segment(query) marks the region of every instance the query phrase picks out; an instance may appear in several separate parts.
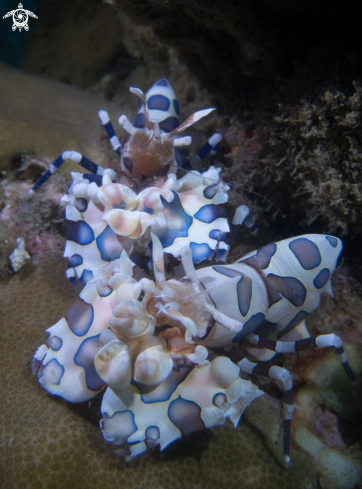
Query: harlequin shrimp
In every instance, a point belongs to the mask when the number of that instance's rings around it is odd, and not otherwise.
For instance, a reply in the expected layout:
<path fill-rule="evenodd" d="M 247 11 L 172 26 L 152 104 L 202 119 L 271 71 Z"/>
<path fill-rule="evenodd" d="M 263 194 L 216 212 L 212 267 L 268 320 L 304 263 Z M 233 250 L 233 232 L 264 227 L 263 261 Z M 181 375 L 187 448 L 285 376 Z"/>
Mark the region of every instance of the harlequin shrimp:
<path fill-rule="evenodd" d="M 223 424 L 228 417 L 236 427 L 242 414 L 252 401 L 263 394 L 251 381 L 240 377 L 241 372 L 266 376 L 281 382 L 284 392 L 284 461 L 289 465 L 290 427 L 293 409 L 293 384 L 290 372 L 269 362 L 276 353 L 287 353 L 313 348 L 333 347 L 350 380 L 355 379 L 344 352 L 341 339 L 333 334 L 323 334 L 311 339 L 305 324 L 305 317 L 318 307 L 322 297 L 331 293 L 331 277 L 342 249 L 342 243 L 337 237 L 314 234 L 291 238 L 268 245 L 243 257 L 231 265 L 219 264 L 195 270 L 190 246 L 179 251 L 186 276 L 179 281 L 166 279 L 162 244 L 157 236 L 152 234 L 155 282 L 136 266 L 123 250 L 120 258 L 94 270 L 94 275 L 64 318 L 47 330 L 49 337 L 34 355 L 34 369 L 37 373 L 40 385 L 50 393 L 71 402 L 87 401 L 105 389 L 102 403 L 100 427 L 106 441 L 116 446 L 120 455 L 132 458 L 157 445 L 163 450 L 175 440 L 191 432 Z"/>
<path fill-rule="evenodd" d="M 37 191 L 68 158 L 94 174 L 71 173 L 73 181 L 62 201 L 66 206 L 67 241 L 64 256 L 68 258 L 67 278 L 75 285 L 77 277 L 84 286 L 93 276 L 92 270 L 120 257 L 123 248 L 130 254 L 136 239 L 143 235 L 149 227 L 160 238 L 164 251 L 178 258 L 181 248 L 190 246 L 195 264 L 207 259 L 225 259 L 229 248 L 225 236 L 230 230 L 226 214 L 227 191 L 229 187 L 219 178 L 220 169 L 212 167 L 203 174 L 193 170 L 177 181 L 176 172 L 181 160 L 177 148 L 191 144 L 190 136 L 178 137 L 182 132 L 214 109 L 208 109 L 197 112 L 180 124 L 178 100 L 171 86 L 165 79 L 161 79 L 144 95 L 140 89 L 131 87 L 131 91 L 141 99 L 142 103 L 133 126 L 124 114 L 118 121 L 131 138 L 122 146 L 105 111 L 99 111 L 100 120 L 108 135 L 113 148 L 120 157 L 121 170 L 117 172 L 110 169 L 103 169 L 77 152 L 65 151 L 50 167 L 34 186 L 31 192 Z M 216 151 L 222 136 L 216 132 L 195 157 L 200 159 Z M 239 212 L 236 225 L 240 226 L 245 216 Z"/>

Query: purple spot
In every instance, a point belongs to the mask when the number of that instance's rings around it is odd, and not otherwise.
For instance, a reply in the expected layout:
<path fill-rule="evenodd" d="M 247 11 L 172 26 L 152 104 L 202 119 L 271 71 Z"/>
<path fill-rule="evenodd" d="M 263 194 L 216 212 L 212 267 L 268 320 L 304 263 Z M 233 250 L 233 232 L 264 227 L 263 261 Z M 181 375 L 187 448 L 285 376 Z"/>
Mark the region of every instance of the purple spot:
<path fill-rule="evenodd" d="M 48 339 L 47 343 L 53 351 L 59 351 L 59 350 L 62 346 L 63 342 L 62 339 L 56 336 L 51 336 Z"/>
<path fill-rule="evenodd" d="M 77 254 L 75 254 L 68 258 L 68 268 L 75 267 L 76 267 L 82 264 L 83 263 L 83 259 L 81 255 Z"/>
<path fill-rule="evenodd" d="M 177 99 L 174 99 L 173 102 L 174 107 L 175 111 L 178 115 L 180 114 L 179 107 L 179 105 Z"/>
<path fill-rule="evenodd" d="M 76 221 L 66 220 L 66 231 L 67 239 L 76 242 L 77 244 L 84 245 L 90 244 L 94 239 L 94 234 L 92 229 L 86 222 L 82 221 Z"/>
<path fill-rule="evenodd" d="M 223 393 L 218 393 L 214 395 L 213 400 L 213 404 L 217 407 L 222 408 L 223 404 L 228 402 L 225 394 Z"/>
<path fill-rule="evenodd" d="M 224 266 L 213 266 L 212 269 L 218 273 L 222 274 L 230 278 L 233 278 L 244 275 L 241 272 L 232 268 Z"/>
<path fill-rule="evenodd" d="M 79 212 L 83 212 L 86 211 L 87 207 L 88 207 L 88 203 L 86 199 L 82 198 L 76 198 L 75 201 L 75 206 Z"/>
<path fill-rule="evenodd" d="M 162 95 L 153 95 L 148 99 L 147 104 L 149 109 L 152 110 L 168 111 L 168 110 L 170 106 L 170 101 L 166 96 Z"/>
<path fill-rule="evenodd" d="M 282 337 L 288 333 L 302 322 L 308 314 L 307 312 L 303 311 L 299 311 L 293 319 L 289 322 L 285 328 L 277 334 L 278 339 Z"/>
<path fill-rule="evenodd" d="M 207 259 L 211 260 L 214 254 L 214 250 L 211 249 L 208 244 L 204 243 L 201 244 L 193 242 L 190 242 L 190 248 L 192 252 L 193 263 L 197 264 Z"/>
<path fill-rule="evenodd" d="M 195 402 L 189 401 L 180 397 L 171 402 L 168 410 L 168 414 L 169 418 L 179 429 L 183 435 L 187 435 L 187 434 L 206 428 L 201 418 L 201 408 Z"/>
<path fill-rule="evenodd" d="M 45 365 L 46 366 L 41 366 L 38 372 L 38 377 L 41 384 L 46 388 L 50 385 L 60 385 L 61 380 L 64 374 L 65 368 L 54 358 Z"/>
<path fill-rule="evenodd" d="M 115 260 L 119 258 L 121 254 L 123 249 L 121 243 L 119 242 L 117 234 L 107 225 L 107 226 L 104 230 L 96 239 L 97 246 L 103 260 L 109 262 Z"/>
<path fill-rule="evenodd" d="M 336 248 L 338 243 L 338 239 L 336 237 L 332 236 L 326 236 L 327 241 L 329 242 L 332 247 Z"/>
<path fill-rule="evenodd" d="M 244 260 L 239 260 L 238 263 L 242 262 L 250 266 L 258 271 L 267 269 L 269 266 L 272 257 L 275 253 L 277 248 L 275 243 L 272 243 L 258 250 L 256 254 Z"/>
<path fill-rule="evenodd" d="M 238 304 L 240 312 L 244 317 L 247 315 L 249 310 L 252 296 L 252 279 L 246 275 L 242 275 L 237 285 L 237 290 Z"/>
<path fill-rule="evenodd" d="M 218 190 L 218 184 L 212 184 L 204 189 L 203 193 L 206 199 L 212 199 L 216 194 Z"/>
<path fill-rule="evenodd" d="M 68 277 L 68 279 L 70 283 L 74 288 L 78 288 L 78 284 L 75 276 L 71 276 L 73 277 Z"/>
<path fill-rule="evenodd" d="M 269 267 L 270 262 L 276 251 L 277 247 L 275 243 L 270 243 L 270 244 L 258 250 L 255 256 L 258 263 L 261 269 L 265 269 Z"/>
<path fill-rule="evenodd" d="M 158 427 L 154 426 L 151 426 L 146 429 L 145 433 L 146 439 L 145 441 L 148 449 L 155 447 L 158 443 L 158 441 L 160 437 L 160 431 Z"/>
<path fill-rule="evenodd" d="M 122 445 L 127 443 L 127 439 L 134 433 L 138 430 L 134 420 L 134 415 L 132 411 L 128 410 L 120 412 L 115 412 L 110 418 L 107 413 L 103 413 L 103 418 L 100 422 L 100 426 L 103 433 L 104 438 L 109 442 L 115 445 Z"/>
<path fill-rule="evenodd" d="M 83 287 L 88 283 L 88 281 L 92 280 L 94 277 L 93 272 L 90 270 L 84 269 L 80 278 L 80 282 Z"/>
<path fill-rule="evenodd" d="M 163 211 L 167 221 L 167 228 L 161 233 L 158 236 L 164 249 L 169 246 L 179 237 L 188 237 L 188 232 L 193 220 L 191 216 L 184 211 L 179 197 L 177 193 L 173 191 L 173 200 L 169 203 L 161 194 L 160 198 L 165 210 Z"/>
<path fill-rule="evenodd" d="M 257 313 L 251 317 L 245 324 L 244 322 L 243 328 L 240 332 L 236 334 L 232 341 L 233 343 L 238 342 L 242 340 L 247 336 L 252 333 L 263 323 L 265 319 L 265 315 L 262 313 Z"/>
<path fill-rule="evenodd" d="M 209 233 L 209 237 L 218 241 L 222 241 L 226 243 L 227 242 L 226 235 L 224 232 L 218 229 L 214 229 Z"/>
<path fill-rule="evenodd" d="M 226 249 L 219 249 L 216 256 L 216 260 L 224 260 L 224 261 L 226 260 L 226 256 L 224 256 L 228 254 L 228 250 Z"/>
<path fill-rule="evenodd" d="M 283 297 L 291 302 L 295 307 L 299 307 L 303 305 L 306 299 L 307 291 L 304 285 L 299 280 L 294 277 L 283 277 L 273 274 L 268 274 L 266 278 L 266 283 L 269 296 L 270 307 L 275 303 L 282 299 Z"/>
<path fill-rule="evenodd" d="M 107 286 L 100 288 L 99 286 L 97 289 L 98 293 L 100 297 L 108 297 L 113 291 L 113 290 L 109 285 L 105 285 Z"/>
<path fill-rule="evenodd" d="M 177 117 L 170 116 L 163 121 L 161 121 L 159 125 L 160 129 L 161 130 L 167 133 L 172 131 L 173 130 L 178 127 L 179 123 L 179 121 Z"/>
<path fill-rule="evenodd" d="M 329 279 L 330 275 L 330 273 L 329 269 L 325 268 L 323 268 L 315 278 L 313 281 L 314 286 L 318 289 L 322 289 Z"/>
<path fill-rule="evenodd" d="M 226 209 L 225 204 L 209 204 L 211 205 L 206 205 L 200 208 L 198 212 L 194 215 L 195 219 L 202 221 L 200 222 L 210 223 L 219 218 L 227 218 Z"/>
<path fill-rule="evenodd" d="M 65 316 L 67 322 L 69 327 L 76 336 L 84 336 L 89 330 L 91 326 L 94 319 L 94 315 L 93 306 L 85 302 L 82 298 L 78 297 Z"/>
<path fill-rule="evenodd" d="M 178 370 L 172 370 L 168 378 L 156 386 L 150 385 L 141 384 L 133 380 L 132 383 L 134 385 L 139 389 L 141 396 L 142 401 L 147 404 L 158 402 L 165 402 L 169 400 L 174 392 L 177 388 L 180 383 L 182 383 L 192 370 L 188 367 L 182 367 Z"/>
<path fill-rule="evenodd" d="M 289 247 L 294 254 L 298 260 L 303 269 L 307 270 L 311 270 L 318 267 L 321 262 L 321 256 L 317 245 L 308 239 L 304 238 L 299 238 L 289 243 Z"/>
<path fill-rule="evenodd" d="M 145 128 L 145 118 L 143 113 L 138 113 L 135 119 L 134 127 L 141 129 Z"/>
<path fill-rule="evenodd" d="M 245 317 L 249 310 L 251 301 L 252 293 L 252 282 L 251 278 L 238 271 L 228 267 L 220 266 L 212 266 L 213 270 L 226 276 L 230 278 L 241 277 L 236 286 L 237 291 L 238 303 L 239 309 L 241 314 Z"/>
<path fill-rule="evenodd" d="M 168 86 L 168 81 L 165 79 L 163 78 L 159 80 L 154 84 L 157 86 Z"/>
<path fill-rule="evenodd" d="M 79 366 L 83 368 L 85 372 L 85 376 L 86 384 L 88 389 L 94 391 L 98 391 L 106 385 L 103 381 L 99 376 L 95 368 L 94 363 L 94 359 L 96 351 L 99 347 L 99 339 L 100 335 L 95 335 L 97 336 L 90 337 L 84 340 L 79 347 L 74 357 L 74 363 Z"/>

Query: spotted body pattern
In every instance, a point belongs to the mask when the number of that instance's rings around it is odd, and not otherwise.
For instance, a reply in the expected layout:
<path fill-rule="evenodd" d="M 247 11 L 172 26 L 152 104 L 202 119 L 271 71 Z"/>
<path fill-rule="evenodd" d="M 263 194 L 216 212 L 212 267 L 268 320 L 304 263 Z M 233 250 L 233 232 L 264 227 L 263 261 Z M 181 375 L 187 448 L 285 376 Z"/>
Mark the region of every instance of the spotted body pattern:
<path fill-rule="evenodd" d="M 191 137 L 178 137 L 181 132 L 215 109 L 208 109 L 197 112 L 180 124 L 178 103 L 175 93 L 167 80 L 161 79 L 144 95 L 139 89 L 131 87 L 131 91 L 141 98 L 142 103 L 133 126 L 125 115 L 120 116 L 119 122 L 130 137 L 122 147 L 106 112 L 100 111 L 99 116 L 114 149 L 120 157 L 121 172 L 101 168 L 77 152 L 66 151 L 51 165 L 49 170 L 34 186 L 32 192 L 37 191 L 68 157 L 96 175 L 72 174 L 73 182 L 62 201 L 66 208 L 67 240 L 64 256 L 68 258 L 67 277 L 75 287 L 78 279 L 83 287 L 94 275 L 92 270 L 120 257 L 123 249 L 130 253 L 133 247 L 133 242 L 150 228 L 160 239 L 165 251 L 178 258 L 180 249 L 185 246 L 191 247 L 195 264 L 215 257 L 225 259 L 229 248 L 226 242 L 226 235 L 230 230 L 226 214 L 227 191 L 229 187 L 219 178 L 219 171 L 212 167 L 202 174 L 193 171 L 177 181 L 176 172 L 181 161 L 178 147 L 190 145 Z M 215 151 L 222 136 L 216 133 L 200 151 L 198 158 L 202 158 L 211 151 Z"/>
<path fill-rule="evenodd" d="M 220 181 L 218 171 L 212 167 L 202 174 L 195 171 L 189 173 L 178 181 L 172 173 L 160 187 L 149 187 L 137 193 L 125 185 L 112 181 L 113 173 L 108 169 L 98 183 L 88 179 L 80 174 L 73 174 L 73 183 L 63 201 L 67 203 L 65 211 L 67 226 L 67 240 L 64 256 L 68 258 L 67 278 L 76 286 L 75 277 L 79 278 L 83 286 L 93 277 L 93 269 L 101 266 L 120 257 L 123 248 L 130 254 L 133 247 L 133 242 L 151 228 L 160 238 L 164 251 L 178 257 L 181 249 L 185 246 L 191 247 L 195 264 L 215 256 L 220 259 L 227 254 L 228 248 L 225 236 L 229 231 L 225 207 L 228 197 L 226 191 L 228 187 Z"/>
<path fill-rule="evenodd" d="M 103 398 L 101 428 L 105 439 L 117 446 L 123 456 L 133 457 L 159 444 L 162 449 L 179 437 L 190 432 L 224 423 L 228 416 L 236 427 L 245 408 L 263 393 L 250 382 L 240 378 L 240 371 L 270 376 L 282 382 L 284 391 L 285 461 L 289 463 L 290 424 L 293 408 L 293 387 L 290 375 L 285 369 L 266 363 L 278 352 L 287 353 L 301 349 L 333 346 L 349 377 L 353 379 L 340 338 L 334 335 L 322 335 L 311 339 L 304 323 L 305 316 L 319 306 L 322 295 L 331 293 L 330 280 L 342 248 L 342 242 L 333 236 L 308 235 L 273 243 L 252 253 L 231 265 L 216 265 L 195 271 L 189 246 L 179 250 L 187 277 L 179 281 L 165 279 L 162 244 L 153 234 L 153 251 L 155 282 L 139 274 L 138 270 L 123 251 L 121 258 L 93 271 L 95 276 L 85 287 L 76 303 L 62 320 L 48 330 L 49 338 L 36 352 L 34 360 L 40 383 L 47 391 L 71 402 L 78 402 L 90 399 L 108 385 Z M 225 357 L 215 354 L 214 347 L 225 347 Z"/>

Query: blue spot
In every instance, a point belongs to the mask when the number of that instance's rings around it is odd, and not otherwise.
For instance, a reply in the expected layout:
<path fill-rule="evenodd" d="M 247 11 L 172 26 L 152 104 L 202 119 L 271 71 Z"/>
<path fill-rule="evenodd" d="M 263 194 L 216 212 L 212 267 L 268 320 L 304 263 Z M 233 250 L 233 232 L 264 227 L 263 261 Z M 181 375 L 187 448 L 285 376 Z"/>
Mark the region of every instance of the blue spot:
<path fill-rule="evenodd" d="M 221 247 L 218 251 L 216 256 L 216 260 L 222 260 L 224 259 L 224 255 L 228 253 L 228 250 L 226 249 L 221 249 Z M 226 257 L 225 258 L 226 260 Z"/>
<path fill-rule="evenodd" d="M 206 259 L 207 259 L 211 260 L 214 254 L 214 250 L 211 249 L 208 244 L 204 243 L 200 244 L 194 242 L 190 242 L 190 248 L 192 252 L 193 263 L 197 264 L 201 262 Z"/>
<path fill-rule="evenodd" d="M 158 236 L 164 249 L 172 245 L 175 240 L 179 237 L 188 237 L 188 232 L 193 220 L 191 216 L 184 211 L 181 203 L 180 198 L 176 192 L 172 191 L 173 195 L 173 200 L 169 203 L 161 194 L 160 196 L 161 202 L 164 207 L 164 213 L 167 223 L 167 228 L 162 232 Z"/>
<path fill-rule="evenodd" d="M 226 235 L 225 233 L 218 229 L 214 229 L 209 233 L 209 237 L 218 241 L 222 241 L 226 243 L 227 242 Z M 227 250 L 222 250 L 225 251 Z"/>
<path fill-rule="evenodd" d="M 322 289 L 329 279 L 330 275 L 330 270 L 326 268 L 323 268 L 315 278 L 313 281 L 314 286 L 318 289 Z"/>
<path fill-rule="evenodd" d="M 83 212 L 86 211 L 87 207 L 88 207 L 88 203 L 86 199 L 82 198 L 76 198 L 75 201 L 75 206 L 79 212 Z"/>
<path fill-rule="evenodd" d="M 212 199 L 216 194 L 218 190 L 219 185 L 215 183 L 205 188 L 203 192 L 204 196 L 208 199 Z"/>
<path fill-rule="evenodd" d="M 145 128 L 145 118 L 143 113 L 138 113 L 135 119 L 134 127 L 139 128 Z"/>
<path fill-rule="evenodd" d="M 59 351 L 59 350 L 62 346 L 63 343 L 62 339 L 56 336 L 52 336 L 49 338 L 50 342 L 50 348 L 54 351 Z"/>
<path fill-rule="evenodd" d="M 265 315 L 262 313 L 257 313 L 251 317 L 243 326 L 243 329 L 238 333 L 236 335 L 233 339 L 232 342 L 238 342 L 242 340 L 247 336 L 252 333 L 263 323 L 265 319 Z"/>
<path fill-rule="evenodd" d="M 258 263 L 261 269 L 265 269 L 269 267 L 270 262 L 276 251 L 277 247 L 275 243 L 270 243 L 270 244 L 258 250 L 255 256 Z"/>
<path fill-rule="evenodd" d="M 326 236 L 327 241 L 329 242 L 332 247 L 336 248 L 338 243 L 338 239 L 336 237 L 332 236 Z"/>
<path fill-rule="evenodd" d="M 152 110 L 168 111 L 168 110 L 170 106 L 170 100 L 166 97 L 163 95 L 153 95 L 148 99 L 147 104 L 149 109 Z"/>
<path fill-rule="evenodd" d="M 106 287 L 99 288 L 99 286 L 97 290 L 100 297 L 108 297 L 113 291 L 113 289 L 108 285 L 104 286 Z"/>
<path fill-rule="evenodd" d="M 99 339 L 100 335 L 95 335 L 97 336 L 90 337 L 84 340 L 79 347 L 74 357 L 74 363 L 79 366 L 83 368 L 85 371 L 86 384 L 88 389 L 93 391 L 97 391 L 101 389 L 106 385 L 103 380 L 99 376 L 94 365 L 94 359 L 96 351 L 99 347 Z"/>
<path fill-rule="evenodd" d="M 100 426 L 103 432 L 103 434 L 106 440 L 111 442 L 115 445 L 123 445 L 127 444 L 127 440 L 131 435 L 137 431 L 137 427 L 134 420 L 134 414 L 131 410 L 127 410 L 120 412 L 115 412 L 110 418 L 107 413 L 103 413 L 103 418 L 100 422 Z"/>
<path fill-rule="evenodd" d="M 248 313 L 250 306 L 252 295 L 252 279 L 246 275 L 242 275 L 237 285 L 237 290 L 238 306 L 241 314 L 245 317 Z"/>
<path fill-rule="evenodd" d="M 169 400 L 176 389 L 177 389 L 178 385 L 182 383 L 191 371 L 189 367 L 182 367 L 177 370 L 172 370 L 169 376 L 162 382 L 155 387 L 155 385 L 149 385 L 141 384 L 133 380 L 132 383 L 134 385 L 139 389 L 141 396 L 142 401 L 147 404 L 151 403 L 160 402 L 164 402 Z"/>
<path fill-rule="evenodd" d="M 251 301 L 252 293 L 252 282 L 251 278 L 238 271 L 228 267 L 224 266 L 213 266 L 212 268 L 213 270 L 226 276 L 229 278 L 241 277 L 237 284 L 236 288 L 237 290 L 238 306 L 241 314 L 245 317 L 249 310 Z"/>
<path fill-rule="evenodd" d="M 153 215 L 154 213 L 154 209 L 150 208 L 145 205 L 143 207 L 143 211 L 149 214 L 149 215 Z"/>
<path fill-rule="evenodd" d="M 196 219 L 206 223 L 210 223 L 219 218 L 227 218 L 226 209 L 225 204 L 209 204 L 211 205 L 206 205 L 200 208 L 198 212 L 194 216 Z"/>
<path fill-rule="evenodd" d="M 168 81 L 165 79 L 163 78 L 159 80 L 154 84 L 157 86 L 168 86 Z"/>
<path fill-rule="evenodd" d="M 294 277 L 284 277 L 273 274 L 268 274 L 266 278 L 266 282 L 269 298 L 269 308 L 275 303 L 281 300 L 283 297 L 291 302 L 295 307 L 299 307 L 304 304 L 306 298 L 307 292 L 306 288 L 299 280 Z"/>
<path fill-rule="evenodd" d="M 83 263 L 83 259 L 81 255 L 77 254 L 75 254 L 68 258 L 68 268 L 75 267 L 76 267 L 82 264 Z"/>
<path fill-rule="evenodd" d="M 248 313 L 250 307 L 252 295 L 252 279 L 237 270 L 224 266 L 212 266 L 213 270 L 226 276 L 229 278 L 241 277 L 236 286 L 239 310 L 241 314 L 245 317 Z"/>
<path fill-rule="evenodd" d="M 174 99 L 173 102 L 174 107 L 175 111 L 179 116 L 180 113 L 179 108 L 179 104 L 177 99 Z"/>
<path fill-rule="evenodd" d="M 311 270 L 318 267 L 321 262 L 321 256 L 317 245 L 308 239 L 304 238 L 299 238 L 289 243 L 289 247 L 294 254 L 298 260 L 303 269 L 307 270 Z"/>
<path fill-rule="evenodd" d="M 184 436 L 188 434 L 205 428 L 205 426 L 201 418 L 201 409 L 199 405 L 192 401 L 186 400 L 180 397 L 170 403 L 168 410 L 168 416 L 172 423 L 176 425 Z"/>
<path fill-rule="evenodd" d="M 73 277 L 68 277 L 68 279 L 71 285 L 75 288 L 79 287 L 78 286 L 78 284 L 75 276 L 71 276 Z"/>
<path fill-rule="evenodd" d="M 76 242 L 77 244 L 84 245 L 90 244 L 94 239 L 94 234 L 92 229 L 86 222 L 82 221 L 76 221 L 66 220 L 66 231 L 67 239 Z"/>
<path fill-rule="evenodd" d="M 289 322 L 285 328 L 277 334 L 278 339 L 282 337 L 288 333 L 302 322 L 308 314 L 307 312 L 303 311 L 299 311 L 293 319 Z"/>
<path fill-rule="evenodd" d="M 94 319 L 94 315 L 93 306 L 85 302 L 82 298 L 78 297 L 65 316 L 67 322 L 69 327 L 76 336 L 84 336 L 89 330 L 92 324 Z"/>
<path fill-rule="evenodd" d="M 229 278 L 233 278 L 244 275 L 241 272 L 230 267 L 224 266 L 220 266 L 216 265 L 218 266 L 213 266 L 212 269 L 218 273 L 222 274 L 228 277 Z"/>
<path fill-rule="evenodd" d="M 272 243 L 258 250 L 256 254 L 246 259 L 242 259 L 238 261 L 238 264 L 242 262 L 252 267 L 257 270 L 264 270 L 268 268 L 272 257 L 275 253 L 277 248 L 275 243 Z"/>
<path fill-rule="evenodd" d="M 45 365 L 45 366 L 40 368 L 39 373 L 39 379 L 46 377 L 46 382 L 43 381 L 42 384 L 49 385 L 49 380 L 51 380 L 50 385 L 60 385 L 61 380 L 64 374 L 65 368 L 54 358 Z"/>
<path fill-rule="evenodd" d="M 179 123 L 179 121 L 177 117 L 170 116 L 163 121 L 161 121 L 159 125 L 160 129 L 161 130 L 167 133 L 171 132 L 173 130 L 178 127 Z"/>
<path fill-rule="evenodd" d="M 130 255 L 129 257 L 130 259 L 135 265 L 140 266 L 140 258 L 138 256 L 134 255 Z"/>
<path fill-rule="evenodd" d="M 80 278 L 79 279 L 80 282 L 83 287 L 91 280 L 94 278 L 93 272 L 90 270 L 84 269 Z"/>
<path fill-rule="evenodd" d="M 145 434 L 145 442 L 147 446 L 148 450 L 154 447 L 158 444 L 160 436 L 160 429 L 156 426 L 150 426 L 146 429 Z"/>
<path fill-rule="evenodd" d="M 121 244 L 118 240 L 117 234 L 107 225 L 107 226 L 104 230 L 96 239 L 97 246 L 101 255 L 101 258 L 105 261 L 109 262 L 115 260 L 119 258 L 121 254 L 123 249 Z"/>

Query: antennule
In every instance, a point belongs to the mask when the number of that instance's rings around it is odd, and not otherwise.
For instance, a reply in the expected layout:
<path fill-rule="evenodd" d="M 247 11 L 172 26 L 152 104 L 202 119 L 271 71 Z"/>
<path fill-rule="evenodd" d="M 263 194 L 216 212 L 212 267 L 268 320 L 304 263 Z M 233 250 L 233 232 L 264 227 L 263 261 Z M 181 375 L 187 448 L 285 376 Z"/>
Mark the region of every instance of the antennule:
<path fill-rule="evenodd" d="M 210 109 L 206 109 L 199 111 L 198 111 L 193 114 L 188 118 L 180 125 L 172 131 L 169 133 L 165 135 L 165 137 L 170 138 L 183 131 L 203 117 L 207 116 L 210 112 L 211 112 L 216 109 L 214 108 L 208 108 Z"/>
<path fill-rule="evenodd" d="M 149 115 L 148 107 L 145 95 L 141 89 L 134 87 L 130 87 L 130 91 L 140 98 L 142 100 L 144 109 L 145 124 L 148 131 L 152 131 L 152 126 L 150 122 Z"/>

